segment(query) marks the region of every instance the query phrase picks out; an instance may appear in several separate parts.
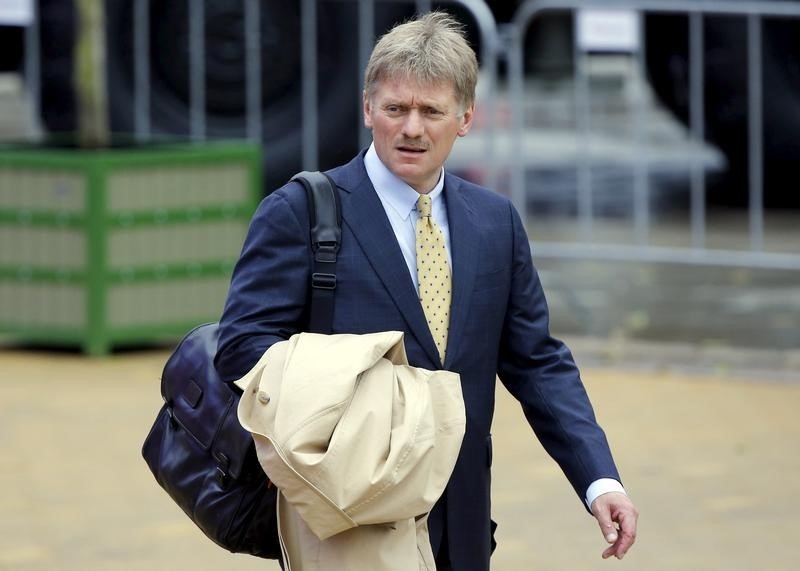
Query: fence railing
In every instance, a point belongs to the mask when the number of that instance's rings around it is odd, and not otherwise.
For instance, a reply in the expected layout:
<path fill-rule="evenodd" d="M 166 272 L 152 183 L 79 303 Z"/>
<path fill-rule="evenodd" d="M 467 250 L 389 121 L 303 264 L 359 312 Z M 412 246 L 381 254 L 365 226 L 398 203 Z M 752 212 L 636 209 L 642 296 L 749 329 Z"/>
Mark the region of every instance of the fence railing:
<path fill-rule="evenodd" d="M 536 238 L 535 253 L 541 257 L 589 258 L 771 268 L 800 269 L 800 253 L 773 251 L 765 244 L 763 79 L 762 68 L 762 18 L 800 18 L 800 2 L 731 0 L 528 0 L 519 7 L 512 21 L 500 30 L 489 8 L 482 0 L 416 1 L 376 0 L 300 0 L 301 69 L 302 167 L 309 171 L 320 167 L 320 129 L 317 32 L 321 24 L 318 9 L 324 3 L 357 6 L 358 69 L 363 70 L 375 38 L 375 14 L 382 4 L 407 4 L 418 12 L 451 5 L 467 11 L 475 22 L 480 40 L 482 111 L 486 126 L 470 137 L 481 137 L 481 161 L 485 166 L 487 187 L 501 189 L 501 166 L 508 162 L 508 192 L 519 211 L 533 221 L 539 213 L 529 210 L 529 199 L 534 189 L 528 175 L 532 151 L 526 148 L 526 107 L 531 97 L 525 82 L 526 34 L 534 22 L 550 11 L 569 11 L 575 26 L 582 8 L 633 11 L 639 20 L 640 46 L 630 53 L 639 76 L 646 77 L 644 16 L 650 14 L 683 14 L 689 19 L 689 139 L 697 145 L 705 144 L 707 119 L 704 112 L 704 19 L 709 15 L 727 15 L 747 20 L 748 177 L 747 246 L 709 248 L 706 167 L 698 154 L 688 160 L 690 194 L 688 238 L 685 245 L 657 245 L 652 238 L 655 213 L 650 198 L 650 146 L 644 126 L 649 119 L 641 96 L 634 107 L 631 152 L 627 159 L 632 180 L 632 231 L 630 240 L 597 240 L 598 213 L 594 209 L 591 103 L 593 95 L 587 69 L 587 52 L 575 42 L 574 48 L 571 107 L 574 118 L 576 193 L 574 213 L 575 237 L 551 241 L 547 235 Z M 272 63 L 262 61 L 262 3 L 242 0 L 246 114 L 241 136 L 261 141 L 265 118 L 262 107 L 262 80 Z M 138 141 L 149 141 L 155 136 L 151 108 L 150 0 L 133 0 L 133 59 L 134 63 L 133 132 Z M 205 2 L 198 0 L 188 2 L 189 100 L 189 135 L 199 142 L 207 137 L 206 49 L 203 31 L 206 23 Z M 25 68 L 33 115 L 39 117 L 39 29 L 36 19 L 26 32 Z M 509 125 L 504 133 L 496 120 L 499 84 L 498 63 L 507 61 Z M 501 136 L 510 137 L 510 156 L 498 157 L 498 141 Z M 361 146 L 368 144 L 369 134 L 362 125 L 359 112 L 356 128 Z"/>
<path fill-rule="evenodd" d="M 588 120 L 591 95 L 581 47 L 574 45 L 574 110 L 578 143 L 577 210 L 578 230 L 576 239 L 560 241 L 537 240 L 535 246 L 536 256 L 609 259 L 785 269 L 800 269 L 800 242 L 794 252 L 772 252 L 765 248 L 763 109 L 764 102 L 762 64 L 762 21 L 765 17 L 800 18 L 800 2 L 729 0 L 709 1 L 695 0 L 529 0 L 518 9 L 514 18 L 508 55 L 509 59 L 513 141 L 511 146 L 514 152 L 511 182 L 511 195 L 518 209 L 525 212 L 529 188 L 526 184 L 525 116 L 524 33 L 535 20 L 548 11 L 565 10 L 572 12 L 574 22 L 580 10 L 585 8 L 634 11 L 639 19 L 640 47 L 632 53 L 641 76 L 645 76 L 645 27 L 641 22 L 645 14 L 684 14 L 689 20 L 690 91 L 689 96 L 690 138 L 701 145 L 706 139 L 703 20 L 708 15 L 736 16 L 746 19 L 747 71 L 747 138 L 749 183 L 748 204 L 748 248 L 708 248 L 707 243 L 706 178 L 703 162 L 696 157 L 689 161 L 690 176 L 690 239 L 687 247 L 658 246 L 651 244 L 652 214 L 648 202 L 648 142 L 643 136 L 641 105 L 634 119 L 634 151 L 632 155 L 634 243 L 600 242 L 596 238 L 591 174 L 592 156 L 587 147 L 591 128 Z"/>

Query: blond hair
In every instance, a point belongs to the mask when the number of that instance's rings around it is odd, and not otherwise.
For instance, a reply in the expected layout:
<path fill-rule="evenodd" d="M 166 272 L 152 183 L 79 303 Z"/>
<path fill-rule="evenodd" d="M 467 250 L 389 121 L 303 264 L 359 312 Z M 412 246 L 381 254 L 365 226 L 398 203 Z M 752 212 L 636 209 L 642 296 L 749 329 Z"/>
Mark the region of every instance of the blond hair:
<path fill-rule="evenodd" d="M 462 25 L 450 15 L 441 11 L 434 11 L 417 18 L 398 25 L 381 37 L 374 47 L 365 71 L 364 89 L 368 97 L 372 97 L 380 81 L 390 78 L 409 79 L 424 85 L 436 85 L 449 82 L 453 87 L 456 97 L 464 111 L 474 103 L 478 71 L 478 65 L 475 53 L 466 40 Z"/>

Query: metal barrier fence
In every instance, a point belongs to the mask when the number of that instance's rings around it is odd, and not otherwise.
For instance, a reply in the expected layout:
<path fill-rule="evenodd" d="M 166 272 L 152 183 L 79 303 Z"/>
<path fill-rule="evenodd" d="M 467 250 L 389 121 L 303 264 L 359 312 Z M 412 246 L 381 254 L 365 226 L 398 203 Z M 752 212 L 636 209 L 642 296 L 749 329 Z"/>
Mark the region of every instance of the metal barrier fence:
<path fill-rule="evenodd" d="M 761 57 L 761 22 L 764 17 L 800 18 L 800 2 L 737 0 L 528 0 L 519 7 L 512 22 L 499 30 L 491 11 L 482 0 L 449 0 L 435 6 L 457 5 L 467 10 L 476 23 L 480 37 L 482 69 L 482 112 L 487 120 L 481 136 L 481 162 L 487 165 L 486 185 L 498 189 L 500 175 L 497 155 L 499 128 L 495 123 L 499 61 L 506 59 L 508 66 L 511 153 L 508 192 L 520 212 L 528 216 L 528 199 L 532 189 L 526 181 L 525 108 L 527 97 L 525 81 L 525 34 L 531 24 L 549 10 L 571 11 L 575 23 L 582 8 L 634 10 L 640 22 L 646 13 L 685 14 L 690 22 L 690 60 L 691 64 L 690 139 L 701 144 L 705 138 L 703 75 L 703 18 L 711 13 L 738 16 L 747 19 L 749 128 L 749 246 L 745 248 L 709 248 L 707 242 L 706 181 L 704 168 L 699 160 L 691 161 L 690 239 L 684 247 L 656 245 L 651 240 L 654 213 L 650 204 L 648 144 L 642 126 L 647 119 L 639 108 L 633 122 L 635 156 L 631 157 L 633 184 L 633 240 L 598 242 L 596 234 L 597 214 L 593 208 L 590 102 L 592 96 L 585 66 L 585 54 L 577 44 L 574 48 L 574 102 L 577 183 L 576 236 L 567 240 L 536 239 L 535 250 L 538 257 L 588 258 L 770 268 L 800 269 L 800 253 L 770 251 L 764 245 L 763 104 Z M 317 37 L 319 0 L 300 0 L 302 67 L 302 167 L 308 170 L 318 169 L 320 133 Z M 245 137 L 259 141 L 262 136 L 262 95 L 261 77 L 270 62 L 261 62 L 260 2 L 242 0 L 244 20 L 246 106 Z M 153 135 L 150 104 L 149 0 L 134 0 L 133 25 L 134 67 L 134 134 L 139 141 L 149 141 Z M 205 11 L 202 0 L 189 0 L 190 102 L 190 136 L 195 140 L 206 139 L 206 106 L 204 25 Z M 411 4 L 419 13 L 432 9 L 431 0 L 400 2 L 393 0 L 325 0 L 330 3 L 357 4 L 359 70 L 363 70 L 373 44 L 376 3 Z M 26 71 L 34 115 L 38 117 L 38 30 L 35 17 L 26 34 Z M 642 48 L 633 52 L 634 63 L 644 76 L 645 60 Z M 370 137 L 359 121 L 360 144 L 365 145 Z M 644 47 L 644 26 L 640 25 L 640 45 Z"/>
<path fill-rule="evenodd" d="M 300 0 L 302 63 L 303 169 L 314 170 L 319 166 L 317 146 L 319 130 L 318 104 L 319 88 L 316 73 L 318 61 L 317 38 L 319 0 Z M 262 38 L 258 25 L 260 14 L 259 2 L 242 0 L 245 17 L 247 128 L 248 138 L 259 141 L 262 121 L 260 77 L 263 69 L 259 47 Z M 148 140 L 151 135 L 148 98 L 150 90 L 148 80 L 150 76 L 148 47 L 149 23 L 149 0 L 134 0 L 135 91 L 135 134 L 139 140 Z M 192 58 L 191 73 L 191 137 L 200 141 L 206 137 L 204 115 L 206 97 L 204 81 L 205 47 L 203 41 L 204 10 L 202 1 L 191 1 L 189 5 L 189 41 Z M 375 40 L 375 3 L 412 4 L 418 14 L 431 11 L 431 0 L 400 1 L 396 0 L 331 0 L 343 3 L 358 3 L 358 37 L 359 69 L 364 69 Z M 476 20 L 480 31 L 487 81 L 493 84 L 495 78 L 497 37 L 494 19 L 488 7 L 480 0 L 449 0 L 441 4 L 457 4 L 466 8 Z M 366 143 L 369 137 L 360 123 L 361 143 Z"/>
<path fill-rule="evenodd" d="M 525 99 L 523 34 L 533 20 L 550 10 L 569 10 L 575 23 L 581 8 L 634 10 L 639 18 L 640 47 L 633 55 L 641 75 L 645 74 L 643 14 L 685 14 L 689 19 L 690 86 L 689 107 L 691 140 L 702 144 L 705 138 L 703 20 L 706 15 L 742 16 L 747 22 L 748 83 L 749 249 L 713 249 L 706 246 L 706 182 L 704 170 L 699 160 L 691 160 L 690 245 L 683 247 L 656 246 L 650 243 L 652 220 L 648 199 L 648 142 L 643 137 L 641 108 L 635 119 L 634 133 L 636 153 L 633 158 L 633 196 L 634 244 L 614 242 L 598 243 L 594 229 L 596 218 L 593 208 L 591 171 L 592 157 L 588 148 L 590 95 L 583 54 L 577 43 L 574 47 L 574 68 L 576 136 L 579 141 L 577 214 L 579 230 L 575 240 L 558 242 L 537 240 L 535 246 L 536 256 L 563 258 L 589 258 L 800 270 L 800 256 L 796 251 L 783 253 L 766 251 L 764 243 L 763 113 L 764 97 L 762 83 L 762 19 L 766 17 L 800 18 L 800 2 L 729 0 L 724 1 L 680 0 L 528 0 L 517 10 L 510 32 L 509 59 L 514 159 L 512 170 L 511 195 L 518 209 L 525 213 L 528 192 L 525 180 L 524 107 Z"/>

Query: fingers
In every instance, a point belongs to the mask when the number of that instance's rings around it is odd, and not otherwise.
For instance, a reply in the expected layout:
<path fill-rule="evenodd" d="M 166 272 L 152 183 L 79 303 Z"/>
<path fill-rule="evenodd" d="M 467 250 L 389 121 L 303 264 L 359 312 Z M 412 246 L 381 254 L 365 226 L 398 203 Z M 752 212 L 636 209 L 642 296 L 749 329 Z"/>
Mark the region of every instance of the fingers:
<path fill-rule="evenodd" d="M 617 518 L 619 527 L 616 534 L 617 536 L 613 544 L 602 553 L 604 559 L 614 556 L 618 559 L 622 559 L 634 543 L 636 538 L 636 522 L 635 517 L 631 513 L 621 512 Z"/>
<path fill-rule="evenodd" d="M 617 547 L 613 546 L 608 548 L 602 553 L 602 558 L 604 559 L 608 559 L 609 557 L 614 556 L 616 551 L 616 548 Z"/>
<path fill-rule="evenodd" d="M 620 559 L 626 554 L 635 541 L 636 537 L 636 517 L 634 514 L 627 512 L 623 512 L 620 516 L 619 521 L 620 529 L 619 538 L 617 542 L 617 548 L 615 556 Z"/>
<path fill-rule="evenodd" d="M 597 520 L 604 538 L 611 545 L 603 551 L 602 556 L 605 559 L 613 556 L 619 559 L 623 558 L 635 541 L 638 513 L 630 499 L 626 495 L 612 493 L 598 497 L 592 505 L 592 510 Z"/>
<path fill-rule="evenodd" d="M 617 556 L 617 551 L 618 545 L 620 538 L 615 525 L 610 525 L 606 527 L 604 536 L 607 542 L 613 544 L 602 552 L 602 559 L 606 559 L 612 556 Z M 609 529 L 613 527 L 613 531 Z"/>
<path fill-rule="evenodd" d="M 602 534 L 607 543 L 613 544 L 602 553 L 602 558 L 606 559 L 616 554 L 617 545 L 619 538 L 619 534 L 617 528 L 612 521 L 611 517 L 611 513 L 606 502 L 596 502 L 593 506 L 593 510 Z"/>

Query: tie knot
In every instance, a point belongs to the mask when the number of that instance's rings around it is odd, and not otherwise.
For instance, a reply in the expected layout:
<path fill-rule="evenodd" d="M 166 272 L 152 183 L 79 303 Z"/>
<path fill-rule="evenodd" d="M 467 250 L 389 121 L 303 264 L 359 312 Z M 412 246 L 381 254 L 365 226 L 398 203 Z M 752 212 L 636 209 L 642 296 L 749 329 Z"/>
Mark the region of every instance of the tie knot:
<path fill-rule="evenodd" d="M 416 203 L 416 207 L 420 218 L 431 217 L 432 203 L 431 198 L 426 194 L 421 194 L 418 199 Z"/>

